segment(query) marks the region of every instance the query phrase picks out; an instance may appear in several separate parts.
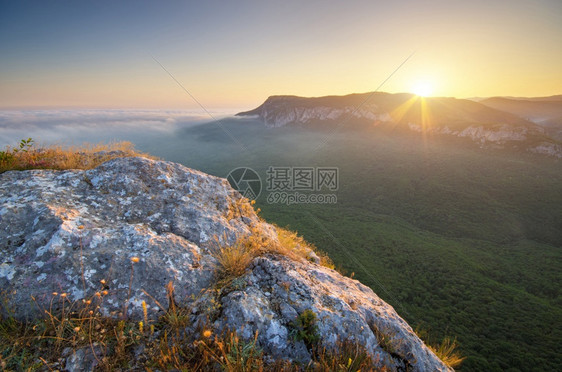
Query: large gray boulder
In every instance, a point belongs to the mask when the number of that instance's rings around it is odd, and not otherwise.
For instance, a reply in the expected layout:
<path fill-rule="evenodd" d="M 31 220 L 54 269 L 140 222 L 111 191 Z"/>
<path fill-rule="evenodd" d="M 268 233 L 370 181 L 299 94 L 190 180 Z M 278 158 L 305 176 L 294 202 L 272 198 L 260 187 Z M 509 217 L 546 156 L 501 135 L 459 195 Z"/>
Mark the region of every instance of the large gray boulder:
<path fill-rule="evenodd" d="M 100 309 L 105 315 L 118 314 L 127 306 L 127 316 L 137 317 L 142 314 L 141 301 L 147 302 L 150 317 L 158 316 L 151 309 L 157 309 L 155 302 L 147 294 L 162 304 L 167 303 L 166 286 L 169 281 L 174 282 L 178 299 L 197 295 L 211 284 L 213 277 L 212 257 L 207 252 L 215 237 L 232 241 L 238 236 L 249 233 L 248 224 L 259 222 L 250 206 L 243 217 L 238 210 L 243 200 L 236 191 L 230 188 L 226 180 L 210 176 L 173 163 L 154 161 L 143 158 L 122 158 L 110 161 L 92 170 L 6 172 L 0 176 L 0 250 L 2 260 L 0 266 L 0 287 L 12 290 L 12 302 L 16 307 L 18 317 L 33 316 L 52 306 L 58 306 L 60 301 L 52 301 L 53 293 L 66 293 L 72 302 L 108 290 Z M 135 256 L 139 259 L 137 263 L 131 261 Z"/>
<path fill-rule="evenodd" d="M 275 228 L 259 219 L 248 202 L 224 180 L 173 163 L 142 158 L 122 158 L 109 161 L 92 170 L 49 171 L 43 170 L 6 172 L 0 176 L 0 288 L 5 290 L 1 314 L 10 313 L 21 319 L 41 316 L 44 310 L 57 311 L 65 302 L 87 300 L 97 301 L 101 313 L 109 316 L 143 319 L 143 301 L 150 319 L 157 319 L 169 305 L 171 298 L 166 288 L 169 282 L 173 283 L 175 304 L 191 309 L 191 325 L 186 331 L 196 333 L 198 324 L 204 322 L 218 333 L 224 330 L 235 330 L 242 338 L 252 339 L 257 331 L 259 345 L 268 355 L 306 362 L 311 356 L 305 343 L 295 337 L 295 319 L 309 309 L 316 314 L 321 346 L 333 347 L 345 339 L 363 345 L 380 367 L 385 366 L 391 370 L 442 371 L 450 370 L 431 352 L 397 313 L 366 286 L 309 260 L 268 253 L 255 257 L 244 274 L 219 289 L 216 274 L 216 244 L 233 244 L 238 239 L 258 233 L 273 242 L 278 242 Z"/>

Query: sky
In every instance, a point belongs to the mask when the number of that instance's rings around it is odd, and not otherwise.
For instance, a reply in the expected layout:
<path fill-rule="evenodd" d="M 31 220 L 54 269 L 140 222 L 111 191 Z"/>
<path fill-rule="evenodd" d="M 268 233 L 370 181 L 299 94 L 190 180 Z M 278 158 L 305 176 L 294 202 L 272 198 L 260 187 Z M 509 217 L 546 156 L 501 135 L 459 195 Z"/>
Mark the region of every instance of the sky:
<path fill-rule="evenodd" d="M 250 109 L 260 105 L 269 95 L 288 94 L 306 96 L 335 95 L 373 91 L 413 92 L 421 85 L 432 95 L 462 97 L 507 96 L 546 96 L 562 93 L 562 0 L 457 0 L 335 1 L 331 0 L 237 1 L 69 1 L 0 1 L 0 109 L 53 108 L 142 108 L 197 109 L 200 105 L 210 110 L 217 108 Z"/>

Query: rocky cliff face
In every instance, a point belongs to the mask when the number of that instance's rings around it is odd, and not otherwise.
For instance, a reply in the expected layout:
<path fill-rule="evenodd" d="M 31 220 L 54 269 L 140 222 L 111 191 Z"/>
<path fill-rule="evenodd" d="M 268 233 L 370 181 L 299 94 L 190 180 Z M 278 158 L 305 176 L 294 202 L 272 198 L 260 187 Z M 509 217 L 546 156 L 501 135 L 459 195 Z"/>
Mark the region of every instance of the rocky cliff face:
<path fill-rule="evenodd" d="M 207 321 L 214 331 L 236 330 L 242 338 L 253 338 L 257 331 L 259 345 L 268 355 L 306 362 L 311 357 L 306 345 L 294 337 L 292 329 L 295 319 L 309 309 L 317 314 L 320 344 L 331 348 L 339 341 L 348 340 L 362 344 L 374 358 L 378 367 L 385 366 L 391 370 L 436 371 L 449 370 L 423 343 L 397 313 L 366 286 L 309 260 L 270 253 L 257 256 L 242 275 L 236 278 L 228 287 L 217 290 L 217 266 L 216 243 L 231 244 L 242 238 L 256 233 L 278 243 L 276 229 L 258 218 L 249 203 L 228 185 L 227 181 L 173 163 L 139 158 L 122 158 L 107 162 L 95 169 L 86 171 L 34 171 L 8 172 L 0 175 L 0 287 L 6 291 L 4 304 L 0 306 L 2 313 L 12 312 L 19 318 L 37 318 L 45 308 L 56 312 L 56 296 L 64 293 L 72 300 L 92 299 L 98 303 L 103 315 L 143 319 L 143 301 L 147 304 L 148 318 L 155 319 L 165 311 L 172 301 L 191 310 L 191 321 L 185 332 L 196 332 L 196 324 Z M 175 291 L 173 299 L 165 288 L 172 281 Z"/>
<path fill-rule="evenodd" d="M 412 131 L 421 132 L 425 131 L 434 134 L 441 134 L 450 135 L 462 138 L 468 138 L 481 146 L 494 145 L 499 146 L 503 146 L 511 144 L 521 144 L 528 151 L 532 153 L 558 158 L 562 158 L 562 145 L 556 141 L 550 140 L 544 135 L 542 128 L 531 128 L 524 126 L 513 126 L 504 124 L 492 125 L 473 125 L 460 129 L 452 129 L 447 126 L 430 128 L 423 129 L 420 125 L 410 123 L 408 126 Z"/>
<path fill-rule="evenodd" d="M 306 125 L 310 123 L 341 123 L 355 119 L 375 125 L 392 123 L 396 129 L 403 128 L 407 130 L 452 136 L 469 139 L 483 147 L 490 145 L 497 147 L 512 145 L 533 153 L 562 158 L 562 144 L 554 138 L 550 138 L 545 129 L 511 113 L 501 111 L 476 102 L 451 98 L 421 98 L 408 94 L 369 93 L 356 95 L 309 98 L 290 96 L 272 96 L 256 109 L 236 114 L 240 116 L 256 116 L 269 127 L 280 127 L 293 124 Z"/>
<path fill-rule="evenodd" d="M 316 121 L 331 121 L 344 120 L 348 118 L 364 119 L 372 121 L 391 121 L 390 116 L 386 112 L 379 113 L 376 106 L 371 105 L 361 108 L 352 104 L 357 100 L 345 101 L 322 100 L 314 101 L 306 98 L 291 96 L 274 96 L 268 98 L 263 104 L 254 110 L 237 114 L 239 116 L 257 116 L 263 121 L 266 126 L 271 128 L 280 127 L 292 124 L 307 124 Z"/>

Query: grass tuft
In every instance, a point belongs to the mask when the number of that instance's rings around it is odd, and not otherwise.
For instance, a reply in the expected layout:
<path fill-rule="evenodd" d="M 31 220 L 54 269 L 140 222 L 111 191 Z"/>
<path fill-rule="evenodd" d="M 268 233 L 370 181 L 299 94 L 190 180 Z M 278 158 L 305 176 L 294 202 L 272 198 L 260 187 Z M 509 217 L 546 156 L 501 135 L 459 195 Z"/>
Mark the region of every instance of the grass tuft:
<path fill-rule="evenodd" d="M 466 358 L 457 350 L 459 345 L 456 338 L 445 337 L 440 343 L 436 344 L 432 341 L 428 331 L 419 327 L 415 329 L 415 333 L 422 339 L 428 348 L 436 355 L 447 365 L 452 368 L 460 367 L 462 363 Z"/>
<path fill-rule="evenodd" d="M 467 357 L 463 357 L 457 349 L 458 345 L 456 339 L 452 339 L 446 336 L 441 343 L 435 346 L 427 345 L 446 365 L 452 368 L 458 368 Z"/>
<path fill-rule="evenodd" d="M 275 240 L 265 234 L 257 226 L 253 226 L 249 235 L 238 238 L 234 244 L 229 244 L 223 243 L 215 236 L 215 240 L 217 247 L 211 252 L 217 261 L 216 272 L 218 281 L 228 281 L 243 275 L 254 258 L 268 253 L 284 255 L 294 260 L 302 260 L 313 261 L 314 255 L 318 258 L 321 265 L 334 270 L 334 265 L 327 255 L 319 251 L 312 245 L 308 243 L 294 232 L 277 226 L 275 227 L 278 235 L 278 240 Z"/>
<path fill-rule="evenodd" d="M 147 154 L 136 151 L 132 143 L 124 141 L 107 144 L 90 144 L 86 143 L 80 146 L 68 146 L 54 145 L 43 147 L 37 147 L 33 140 L 30 138 L 20 142 L 19 146 L 13 147 L 9 146 L 0 152 L 0 173 L 13 170 L 48 169 L 60 170 L 73 169 L 92 169 L 105 162 L 114 158 L 140 156 L 151 158 L 155 158 Z"/>
<path fill-rule="evenodd" d="M 256 252 L 249 243 L 248 239 L 241 239 L 230 245 L 224 245 L 220 244 L 213 254 L 217 261 L 216 272 L 218 280 L 226 280 L 230 278 L 233 279 L 243 275 L 253 259 L 257 256 Z"/>
<path fill-rule="evenodd" d="M 281 247 L 283 247 L 283 251 L 292 253 L 297 256 L 305 258 L 309 261 L 313 261 L 313 255 L 316 255 L 319 259 L 319 264 L 330 269 L 335 269 L 335 266 L 331 259 L 323 252 L 319 250 L 312 244 L 305 240 L 295 232 L 276 226 L 278 237 Z"/>

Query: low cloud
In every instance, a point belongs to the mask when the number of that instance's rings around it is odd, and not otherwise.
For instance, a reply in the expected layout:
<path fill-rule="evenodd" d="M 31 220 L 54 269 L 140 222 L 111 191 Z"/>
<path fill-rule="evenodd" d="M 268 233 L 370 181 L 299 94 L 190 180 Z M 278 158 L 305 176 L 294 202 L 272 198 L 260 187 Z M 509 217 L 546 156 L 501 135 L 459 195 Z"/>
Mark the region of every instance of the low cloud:
<path fill-rule="evenodd" d="M 125 140 L 135 141 L 135 139 L 153 136 L 161 136 L 170 135 L 179 129 L 213 120 L 206 115 L 199 112 L 180 110 L 4 110 L 0 110 L 0 147 L 16 144 L 20 139 L 30 137 L 42 144 L 59 144 L 68 145 L 79 144 L 83 142 L 103 142 Z M 220 117 L 225 116 L 225 112 L 214 112 L 213 117 Z"/>

